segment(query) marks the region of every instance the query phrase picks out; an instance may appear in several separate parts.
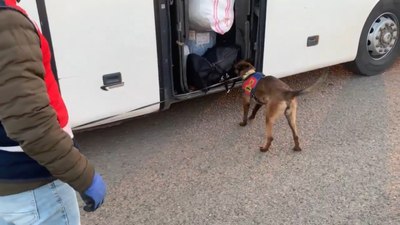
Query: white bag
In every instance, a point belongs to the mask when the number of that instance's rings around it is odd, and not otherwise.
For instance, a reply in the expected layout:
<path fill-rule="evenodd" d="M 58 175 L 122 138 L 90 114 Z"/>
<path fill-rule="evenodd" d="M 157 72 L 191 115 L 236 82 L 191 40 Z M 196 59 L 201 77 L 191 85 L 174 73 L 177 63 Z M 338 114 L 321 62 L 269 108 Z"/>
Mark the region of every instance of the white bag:
<path fill-rule="evenodd" d="M 230 30 L 232 26 L 234 19 L 234 9 L 233 11 L 234 4 L 234 0 L 189 0 L 189 28 L 198 31 L 215 31 L 216 33 L 223 34 Z"/>

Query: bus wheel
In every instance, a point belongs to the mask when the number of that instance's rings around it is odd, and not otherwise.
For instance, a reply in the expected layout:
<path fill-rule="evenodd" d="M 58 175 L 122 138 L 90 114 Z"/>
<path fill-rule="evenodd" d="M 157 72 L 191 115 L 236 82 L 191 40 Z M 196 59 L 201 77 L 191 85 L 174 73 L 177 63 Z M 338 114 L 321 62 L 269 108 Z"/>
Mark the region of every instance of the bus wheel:
<path fill-rule="evenodd" d="M 358 74 L 369 76 L 380 74 L 394 63 L 400 51 L 400 43 L 399 39 L 400 33 L 400 26 L 399 22 L 400 18 L 400 8 L 398 4 L 390 0 L 383 0 L 378 3 L 369 16 L 363 28 L 358 48 L 358 52 L 355 61 L 348 64 L 351 70 Z"/>

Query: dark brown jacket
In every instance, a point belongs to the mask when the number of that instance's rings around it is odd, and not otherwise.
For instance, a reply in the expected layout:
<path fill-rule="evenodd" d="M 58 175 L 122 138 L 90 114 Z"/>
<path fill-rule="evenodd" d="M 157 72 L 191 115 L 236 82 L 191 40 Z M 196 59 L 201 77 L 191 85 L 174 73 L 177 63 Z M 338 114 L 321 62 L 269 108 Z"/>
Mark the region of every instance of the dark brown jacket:
<path fill-rule="evenodd" d="M 25 153 L 44 167 L 55 177 L 67 183 L 79 192 L 85 191 L 91 184 L 94 173 L 94 168 L 82 154 L 75 148 L 69 135 L 62 130 L 57 120 L 55 111 L 49 104 L 49 100 L 44 80 L 43 81 L 44 71 L 39 38 L 35 28 L 29 20 L 20 13 L 12 10 L 2 9 L 0 13 L 0 120 L 10 138 L 19 142 Z M 17 193 L 33 189 L 49 182 L 49 179 L 32 182 L 19 182 L 0 180 L 0 196 Z"/>

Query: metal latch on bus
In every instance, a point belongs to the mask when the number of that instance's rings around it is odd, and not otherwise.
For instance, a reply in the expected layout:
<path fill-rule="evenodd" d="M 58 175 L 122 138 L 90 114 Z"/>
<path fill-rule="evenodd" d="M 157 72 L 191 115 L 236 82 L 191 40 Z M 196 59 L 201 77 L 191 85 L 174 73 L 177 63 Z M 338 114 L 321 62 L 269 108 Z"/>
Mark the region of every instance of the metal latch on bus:
<path fill-rule="evenodd" d="M 124 82 L 122 82 L 122 76 L 120 72 L 116 72 L 118 73 L 115 73 L 103 75 L 103 86 L 99 87 L 103 90 L 107 91 L 113 88 L 124 86 Z"/>
<path fill-rule="evenodd" d="M 319 44 L 319 35 L 313 35 L 315 36 L 311 36 L 307 38 L 307 47 L 310 47 L 315 46 Z"/>

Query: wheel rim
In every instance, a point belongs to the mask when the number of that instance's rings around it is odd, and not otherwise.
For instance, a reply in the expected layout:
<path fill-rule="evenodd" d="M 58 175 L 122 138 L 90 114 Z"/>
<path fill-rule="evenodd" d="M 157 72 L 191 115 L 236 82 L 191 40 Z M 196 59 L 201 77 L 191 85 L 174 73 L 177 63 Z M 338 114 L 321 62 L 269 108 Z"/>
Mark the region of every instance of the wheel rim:
<path fill-rule="evenodd" d="M 378 60 L 383 58 L 391 52 L 395 47 L 399 39 L 399 21 L 396 15 L 389 13 L 384 13 L 377 18 L 372 25 L 369 30 L 367 41 L 367 47 L 369 54 L 373 59 Z"/>

